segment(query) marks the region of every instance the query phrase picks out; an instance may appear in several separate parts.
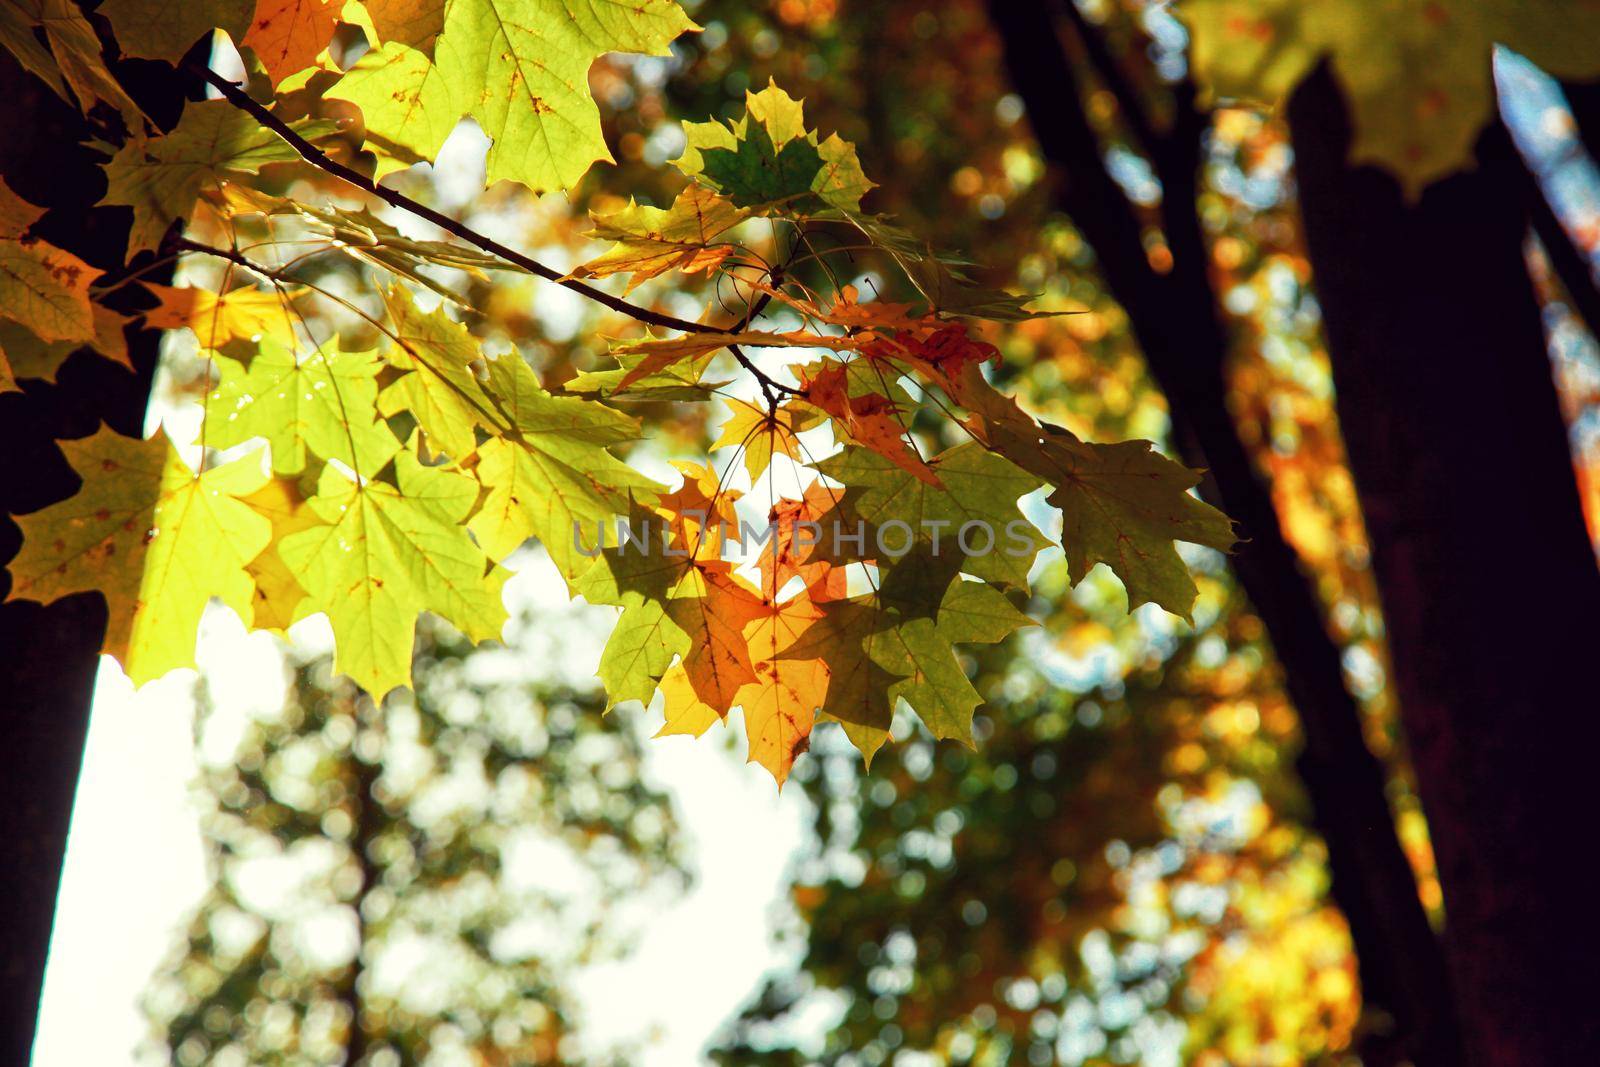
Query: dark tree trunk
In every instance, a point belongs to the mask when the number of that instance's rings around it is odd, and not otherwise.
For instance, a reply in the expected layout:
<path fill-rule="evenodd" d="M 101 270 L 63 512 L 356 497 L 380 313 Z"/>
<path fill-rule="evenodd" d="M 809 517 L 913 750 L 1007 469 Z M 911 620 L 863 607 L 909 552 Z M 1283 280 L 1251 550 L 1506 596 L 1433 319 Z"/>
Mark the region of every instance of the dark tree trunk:
<path fill-rule="evenodd" d="M 1196 205 L 1200 140 L 1205 123 L 1186 88 L 1179 88 L 1174 127 L 1147 147 L 1163 186 L 1163 223 L 1174 260 L 1170 273 L 1156 273 L 1145 258 L 1138 225 L 1120 188 L 1105 169 L 1097 139 L 1084 114 L 1079 88 L 1047 3 L 992 0 L 990 9 L 1014 87 L 1025 102 L 1031 124 L 1057 183 L 1057 202 L 1095 250 L 1104 281 L 1127 313 L 1153 376 L 1169 400 L 1177 440 L 1187 460 L 1210 471 L 1201 492 L 1240 523 L 1245 538 L 1232 561 L 1235 573 L 1266 628 L 1302 725 L 1305 744 L 1297 765 L 1312 808 L 1312 822 L 1328 847 L 1333 897 L 1351 926 L 1365 1003 L 1378 1016 L 1389 1016 L 1389 1030 L 1368 1040 L 1362 1050 L 1370 1063 L 1390 1062 L 1402 1054 L 1427 1067 L 1453 1067 L 1461 1060 L 1439 946 L 1418 898 L 1412 871 L 1399 842 L 1387 798 L 1385 770 L 1365 744 L 1360 710 L 1344 683 L 1340 651 L 1325 627 L 1318 599 L 1281 530 L 1273 503 L 1236 431 L 1226 401 L 1227 336 L 1222 324 Z M 1089 44 L 1095 29 L 1075 20 Z"/>
<path fill-rule="evenodd" d="M 106 616 L 101 596 L 75 595 L 46 606 L 25 602 L 0 603 L 0 704 L 4 709 L 4 742 L 0 744 L 0 812 L 7 822 L 0 860 L 0 1063 L 23 1065 L 29 1061 L 66 840 Z M 85 351 L 69 358 L 54 384 L 26 382 L 22 393 L 0 394 L 0 560 L 10 560 L 20 544 L 18 528 L 6 515 L 36 510 L 74 494 L 79 484 L 54 441 L 92 434 L 102 421 L 123 433 L 140 436 L 160 337 L 154 331 L 129 330 L 130 351 L 138 374 Z M 0 137 L 0 173 L 19 196 L 50 209 L 34 232 L 108 272 L 122 267 L 130 217 L 124 209 L 92 210 L 105 191 L 99 157 L 81 146 L 93 133 L 82 117 L 0 49 L 0 96 L 6 112 L 4 137 Z M 166 123 L 174 120 L 183 96 L 173 72 L 142 63 L 132 86 L 151 115 Z M 0 589 L 9 592 L 10 578 L 0 576 Z"/>
<path fill-rule="evenodd" d="M 1369 532 L 1394 664 L 1394 683 L 1439 866 L 1447 918 L 1446 953 L 1469 1053 L 1465 1062 L 1498 1067 L 1600 1063 L 1600 1014 L 1593 1009 L 1591 974 L 1600 949 L 1589 879 L 1581 875 L 1592 832 L 1595 689 L 1589 671 L 1600 644 L 1600 576 L 1585 529 L 1537 303 L 1522 258 L 1527 225 L 1518 160 L 1502 126 L 1490 127 L 1478 144 L 1478 167 L 1430 186 L 1417 204 L 1407 204 L 1393 178 L 1373 168 L 1348 166 L 1349 122 L 1339 90 L 1325 66 L 1298 88 L 1289 106 L 1306 234 L 1329 337 L 1341 421 Z"/>

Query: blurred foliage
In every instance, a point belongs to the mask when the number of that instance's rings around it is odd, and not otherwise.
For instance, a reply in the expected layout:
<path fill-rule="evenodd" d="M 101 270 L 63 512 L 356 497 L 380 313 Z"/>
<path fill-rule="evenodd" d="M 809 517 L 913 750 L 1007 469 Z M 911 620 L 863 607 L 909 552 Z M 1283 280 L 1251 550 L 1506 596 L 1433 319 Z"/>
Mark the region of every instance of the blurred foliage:
<path fill-rule="evenodd" d="M 540 682 L 514 652 L 472 648 L 462 637 L 434 624 L 419 639 L 416 695 L 396 694 L 379 709 L 318 657 L 293 665 L 286 701 L 276 714 L 240 722 L 207 700 L 199 725 L 202 772 L 203 829 L 214 881 L 189 924 L 186 945 L 146 992 L 146 1008 L 175 1064 L 548 1064 L 625 1061 L 620 1050 L 601 1059 L 578 1052 L 571 975 L 583 963 L 621 951 L 628 935 L 610 911 L 625 895 L 662 876 L 682 877 L 671 805 L 641 776 L 641 741 L 625 715 L 602 716 L 600 692 Z"/>
<path fill-rule="evenodd" d="M 1323 853 L 1304 825 L 1305 808 L 1289 762 L 1296 726 L 1253 617 L 1237 608 L 1220 577 L 1207 582 L 1198 632 L 1181 636 L 1135 622 L 1088 648 L 1042 636 L 976 667 L 991 703 L 977 752 L 937 745 L 923 734 L 884 754 L 864 776 L 842 752 L 829 752 L 803 780 L 818 805 L 818 846 L 797 868 L 796 902 L 810 923 L 802 973 L 775 978 L 730 1032 L 719 1057 L 723 1063 L 884 1063 L 897 1048 L 932 1051 L 947 1063 L 1167 1063 L 1186 1048 L 1196 1063 L 1300 1063 L 1346 1046 L 1358 1019 L 1354 966 L 1344 922 L 1327 902 Z M 819 1039 L 789 1025 L 812 1007 L 843 1020 Z"/>

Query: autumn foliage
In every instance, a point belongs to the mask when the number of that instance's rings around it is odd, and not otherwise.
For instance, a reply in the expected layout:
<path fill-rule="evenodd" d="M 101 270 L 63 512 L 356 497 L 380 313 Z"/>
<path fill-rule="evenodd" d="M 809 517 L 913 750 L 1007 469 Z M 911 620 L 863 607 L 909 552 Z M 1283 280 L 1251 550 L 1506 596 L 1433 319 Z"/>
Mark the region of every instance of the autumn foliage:
<path fill-rule="evenodd" d="M 416 618 L 430 611 L 477 641 L 500 635 L 507 556 L 536 538 L 577 595 L 621 610 L 599 668 L 612 703 L 665 694 L 667 733 L 696 733 L 742 709 L 752 758 L 783 782 L 819 720 L 838 722 L 868 758 L 888 739 L 895 705 L 903 699 L 937 737 L 968 741 L 978 696 L 955 649 L 1000 641 L 1021 625 L 1032 560 L 1051 540 L 1017 504 L 1037 490 L 1058 510 L 1074 579 L 1103 562 L 1124 581 L 1131 608 L 1148 601 L 1187 617 L 1197 592 L 1174 542 L 1230 547 L 1231 523 L 1189 493 L 1199 478 L 1139 441 L 1100 445 L 1038 420 L 989 382 L 992 326 L 1034 318 L 1025 298 L 970 282 L 964 264 L 862 207 L 872 187 L 850 142 L 808 128 L 800 101 L 768 84 L 733 121 L 685 122 L 681 189 L 666 208 L 637 203 L 595 217 L 592 236 L 610 247 L 571 271 L 558 272 L 373 181 L 436 155 L 465 116 L 489 136 L 486 181 L 509 179 L 536 191 L 569 188 L 609 154 L 584 75 L 603 52 L 661 53 L 693 24 L 671 0 L 628 9 L 473 0 L 444 4 L 211 3 L 181 6 L 117 0 L 102 10 L 123 53 L 175 64 L 212 29 L 229 34 L 246 66 L 242 84 L 188 63 L 180 73 L 222 94 L 187 106 L 175 127 L 159 130 L 117 86 L 91 23 L 74 9 L 41 9 L 32 68 L 121 132 L 106 148 L 107 203 L 133 211 L 128 271 L 110 280 L 28 233 L 40 210 L 4 191 L 5 314 L 24 330 L 6 349 L 8 378 L 44 375 L 84 344 L 114 359 L 123 318 L 99 302 L 106 290 L 139 285 L 141 265 L 185 255 L 227 264 L 218 288 L 147 286 L 146 324 L 193 333 L 206 364 L 203 416 L 192 439 L 130 439 L 108 431 L 63 444 L 83 484 L 77 496 L 27 516 L 11 596 L 42 601 L 98 589 L 112 609 L 105 647 L 138 683 L 192 663 L 200 612 L 215 597 L 254 627 L 279 630 L 319 612 L 333 624 L 337 668 L 377 698 L 409 683 Z M 651 328 L 611 342 L 615 368 L 547 382 L 515 352 L 486 352 L 456 278 L 526 272 L 595 300 Z M 813 472 L 799 495 L 772 501 L 772 534 L 748 560 L 727 550 L 741 519 L 719 469 L 685 461 L 674 489 L 626 462 L 643 430 L 629 407 L 665 399 L 726 406 L 722 439 L 757 481 L 779 455 Z M 825 242 L 858 244 L 920 299 L 890 304 L 837 277 L 819 290 L 798 267 Z M 678 276 L 731 292 L 692 320 L 626 299 L 641 281 Z M 369 272 L 371 290 L 348 294 L 290 266 L 271 266 L 252 249 L 289 240 L 302 260 L 346 256 Z M 388 208 L 441 225 L 441 239 L 407 237 Z M 658 535 L 652 551 L 607 541 L 619 523 Z M 731 356 L 738 393 L 709 378 Z M 622 297 L 591 285 L 627 274 Z M 358 327 L 332 332 L 320 325 L 331 313 Z"/>

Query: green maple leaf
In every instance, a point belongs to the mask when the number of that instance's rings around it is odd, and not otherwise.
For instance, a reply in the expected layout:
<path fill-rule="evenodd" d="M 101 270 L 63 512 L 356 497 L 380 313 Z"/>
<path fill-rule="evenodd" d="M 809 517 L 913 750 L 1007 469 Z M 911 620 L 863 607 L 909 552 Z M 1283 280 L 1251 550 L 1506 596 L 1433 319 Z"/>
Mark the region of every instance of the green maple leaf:
<path fill-rule="evenodd" d="M 336 666 L 379 700 L 392 689 L 409 684 L 416 619 L 423 610 L 439 614 L 476 641 L 497 637 L 507 616 L 500 591 L 509 573 L 489 561 L 462 524 L 478 497 L 478 484 L 466 475 L 424 466 L 407 451 L 395 457 L 395 484 L 372 480 L 352 481 L 331 465 L 324 467 L 311 507 L 324 524 L 285 537 L 277 546 L 281 559 L 296 575 L 308 594 L 300 613 L 322 611 L 330 618 L 336 639 Z"/>
<path fill-rule="evenodd" d="M 949 586 L 937 609 L 936 623 L 938 634 L 953 644 L 976 643 L 992 644 L 1003 640 L 1017 629 L 1034 625 L 1034 620 L 1017 609 L 1005 593 L 988 583 L 971 581 L 956 581 Z"/>
<path fill-rule="evenodd" d="M 611 524 L 615 516 L 628 513 L 632 500 L 653 500 L 660 487 L 606 451 L 606 446 L 638 438 L 638 421 L 603 406 L 569 397 L 554 397 L 539 387 L 529 366 L 515 352 L 491 361 L 486 387 L 495 406 L 508 420 L 512 430 L 478 445 L 475 473 L 487 492 L 481 506 L 470 522 L 471 530 L 493 558 L 503 558 L 532 536 L 538 537 L 565 578 L 572 581 L 592 564 L 588 553 L 599 547 L 595 531 Z"/>
<path fill-rule="evenodd" d="M 378 395 L 378 409 L 386 418 L 408 410 L 427 435 L 433 447 L 459 460 L 475 450 L 477 428 L 496 435 L 506 427 L 470 366 L 483 358 L 480 344 L 464 326 L 454 321 L 440 308 L 425 313 L 398 284 L 384 294 L 391 318 L 389 347 L 382 353 L 389 364 L 405 372 Z"/>
<path fill-rule="evenodd" d="M 367 53 L 327 94 L 328 98 L 347 100 L 360 108 L 366 127 L 366 144 L 378 157 L 375 179 L 435 157 L 468 108 L 452 81 L 428 54 L 395 40 Z"/>
<path fill-rule="evenodd" d="M 109 187 L 102 203 L 132 207 L 135 217 L 129 240 L 129 255 L 157 247 L 172 221 L 189 216 L 202 191 L 214 189 L 230 176 L 258 174 L 265 165 L 299 159 L 296 149 L 224 100 L 188 102 L 177 126 L 167 135 L 144 139 L 132 138 L 104 165 Z M 313 139 L 335 131 L 332 123 L 302 121 L 291 124 L 302 136 Z"/>
<path fill-rule="evenodd" d="M 388 427 L 376 419 L 378 361 L 374 354 L 320 349 L 301 357 L 269 338 L 263 338 L 248 366 L 228 357 L 216 356 L 222 379 L 207 401 L 206 443 L 223 449 L 260 436 L 270 443 L 273 469 L 280 473 L 295 473 L 305 468 L 308 449 L 322 460 L 337 460 L 363 475 L 374 475 L 399 450 L 400 444 Z"/>
<path fill-rule="evenodd" d="M 239 498 L 259 489 L 267 480 L 259 452 L 195 475 L 160 432 L 148 440 L 131 439 L 104 427 L 91 437 L 60 443 L 83 485 L 68 499 L 17 519 L 23 533 L 23 548 L 9 566 L 13 580 L 11 598 L 48 602 L 77 592 L 100 591 L 106 598 L 109 618 L 104 650 L 118 658 L 136 685 L 176 668 L 193 666 L 197 627 L 207 602 L 215 596 L 238 613 L 247 626 L 252 620 L 252 583 L 245 566 L 268 546 L 272 525 Z"/>
<path fill-rule="evenodd" d="M 825 139 L 805 129 L 802 106 L 773 83 L 758 93 L 746 93 L 747 114 L 729 125 L 713 122 L 685 124 L 686 148 L 676 164 L 683 173 L 729 197 L 737 206 L 754 209 L 774 208 L 806 213 L 830 208 L 847 212 L 859 211 L 861 197 L 874 186 L 861 170 L 855 147 L 834 134 Z"/>
<path fill-rule="evenodd" d="M 464 272 L 476 279 L 487 280 L 489 271 L 524 272 L 522 267 L 462 244 L 408 237 L 394 226 L 378 218 L 365 208 L 343 208 L 332 205 L 309 204 L 287 199 L 277 199 L 271 209 L 271 214 L 292 216 L 339 245 L 346 255 L 369 262 L 401 278 L 427 288 L 458 305 L 464 302 L 459 286 L 446 283 L 424 270 L 425 266 L 441 267 Z"/>
<path fill-rule="evenodd" d="M 692 639 L 682 623 L 682 614 L 671 611 L 668 601 L 682 590 L 692 566 L 686 560 L 665 554 L 658 538 L 642 553 L 637 546 L 620 545 L 600 552 L 589 567 L 573 585 L 573 591 L 592 603 L 615 606 L 623 609 L 602 654 L 598 672 L 612 705 L 631 699 L 649 703 L 661 679 L 677 657 L 688 654 Z M 629 514 L 632 528 L 655 532 L 661 520 L 640 508 Z"/>
<path fill-rule="evenodd" d="M 370 133 L 424 159 L 432 159 L 463 114 L 474 118 L 491 139 L 486 181 L 515 180 L 537 191 L 574 186 L 594 161 L 612 159 L 601 134 L 598 110 L 588 91 L 588 68 L 602 55 L 614 51 L 666 56 L 671 40 L 695 26 L 672 0 L 446 0 L 430 54 L 414 45 L 425 45 L 433 5 L 413 19 L 374 20 L 379 31 L 393 33 L 329 94 L 359 105 Z"/>
<path fill-rule="evenodd" d="M 1195 73 L 1212 96 L 1277 103 L 1326 55 L 1349 100 L 1355 127 L 1352 160 L 1376 163 L 1394 172 L 1413 198 L 1431 181 L 1471 164 L 1474 142 L 1494 112 L 1491 55 L 1494 44 L 1504 44 L 1560 79 L 1600 75 L 1600 52 L 1592 46 L 1600 32 L 1600 9 L 1591 4 L 1528 4 L 1513 0 L 1436 0 L 1430 3 L 1395 4 L 1386 0 L 1185 0 L 1177 9 L 1192 30 Z"/>
<path fill-rule="evenodd" d="M 91 318 L 94 334 L 89 340 L 61 341 L 45 341 L 34 332 L 15 322 L 4 321 L 4 313 L 0 310 L 0 348 L 4 348 L 15 377 L 19 379 L 32 378 L 55 382 L 57 373 L 70 356 L 85 349 L 92 350 L 126 367 L 131 367 L 124 331 L 128 318 L 98 303 L 91 303 Z M 0 269 L 0 292 L 7 286 L 4 274 Z"/>
<path fill-rule="evenodd" d="M 1189 620 L 1198 589 L 1173 542 L 1185 541 L 1227 551 L 1238 541 L 1229 517 L 1189 493 L 1200 480 L 1200 475 L 1154 451 L 1149 441 L 1135 440 L 1105 444 L 1083 442 L 1062 428 L 1047 425 L 1028 438 L 997 431 L 995 441 L 1016 463 L 1046 479 L 1054 487 L 1048 501 L 1062 510 L 1064 523 L 1062 537 L 1072 582 L 1080 582 L 1097 563 L 1106 563 L 1127 589 L 1130 609 L 1152 601 L 1174 614 Z"/>
<path fill-rule="evenodd" d="M 1024 587 L 1037 552 L 1051 542 L 1018 509 L 1019 498 L 1043 486 L 1041 479 L 972 441 L 951 448 L 929 462 L 943 486 L 930 485 L 872 450 L 853 446 L 816 464 L 816 469 L 848 490 L 838 520 L 846 524 L 846 533 L 855 533 L 853 518 L 868 525 L 868 556 L 872 555 L 877 533 L 884 523 L 898 520 L 911 526 L 915 544 L 932 548 L 937 537 L 940 553 L 958 561 L 966 572 L 982 579 Z M 885 531 L 882 540 L 895 549 L 908 539 L 901 530 Z M 970 523 L 978 524 L 966 537 L 973 554 L 961 553 L 959 538 L 962 527 Z M 818 547 L 830 549 L 831 519 L 824 522 L 824 535 Z"/>

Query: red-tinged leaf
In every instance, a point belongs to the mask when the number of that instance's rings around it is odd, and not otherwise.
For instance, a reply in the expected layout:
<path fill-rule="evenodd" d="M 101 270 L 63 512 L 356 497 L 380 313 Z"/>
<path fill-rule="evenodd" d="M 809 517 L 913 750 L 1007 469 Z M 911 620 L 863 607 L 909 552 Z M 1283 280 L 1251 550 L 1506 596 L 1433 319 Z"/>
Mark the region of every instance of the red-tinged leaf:
<path fill-rule="evenodd" d="M 906 439 L 906 428 L 900 420 L 900 410 L 891 398 L 881 393 L 872 392 L 850 396 L 848 376 L 843 366 L 835 365 L 803 381 L 803 390 L 807 401 L 828 414 L 850 439 L 881 455 L 925 483 L 940 486 L 938 477 L 909 445 Z"/>

